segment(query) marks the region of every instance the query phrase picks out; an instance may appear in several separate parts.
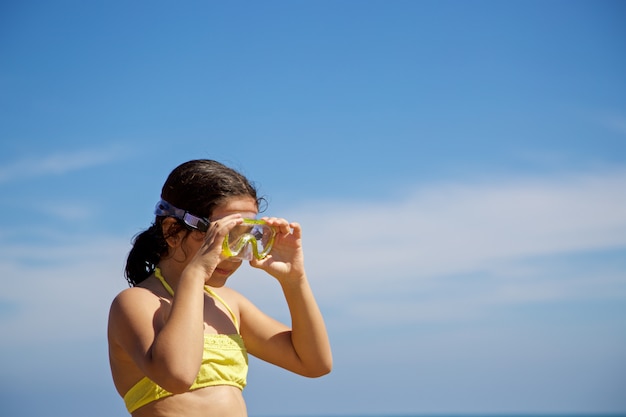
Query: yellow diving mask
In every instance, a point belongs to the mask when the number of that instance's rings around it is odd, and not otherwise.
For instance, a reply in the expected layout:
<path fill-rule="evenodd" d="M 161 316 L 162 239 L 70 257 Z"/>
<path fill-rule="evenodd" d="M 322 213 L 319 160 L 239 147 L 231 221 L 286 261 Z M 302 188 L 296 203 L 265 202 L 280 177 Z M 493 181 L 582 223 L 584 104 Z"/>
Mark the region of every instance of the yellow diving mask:
<path fill-rule="evenodd" d="M 222 246 L 223 252 L 229 259 L 236 260 L 241 260 L 264 259 L 270 252 L 273 245 L 276 233 L 275 229 L 262 220 L 244 218 L 243 223 L 234 227 L 225 238 Z M 176 207 L 164 200 L 160 200 L 155 207 L 155 215 L 160 216 L 173 217 L 180 220 L 189 227 L 203 232 L 207 231 L 210 223 L 207 218 L 197 216 Z"/>
<path fill-rule="evenodd" d="M 266 257 L 271 251 L 274 241 L 276 233 L 274 228 L 270 226 L 263 220 L 244 218 L 243 223 L 234 227 L 225 238 L 223 242 L 223 253 L 233 260 L 252 260 L 253 257 L 260 260 Z"/>

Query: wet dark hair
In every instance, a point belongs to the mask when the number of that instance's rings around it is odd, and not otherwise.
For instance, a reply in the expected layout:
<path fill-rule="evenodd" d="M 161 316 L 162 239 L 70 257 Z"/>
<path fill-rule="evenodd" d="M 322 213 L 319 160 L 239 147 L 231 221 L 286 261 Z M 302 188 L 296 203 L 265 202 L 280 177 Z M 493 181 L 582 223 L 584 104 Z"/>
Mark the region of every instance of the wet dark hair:
<path fill-rule="evenodd" d="M 169 175 L 162 188 L 161 198 L 177 208 L 187 211 L 196 216 L 210 218 L 215 207 L 231 197 L 249 196 L 255 200 L 258 208 L 265 200 L 257 196 L 257 189 L 242 174 L 216 161 L 202 159 L 185 162 L 174 169 Z M 135 236 L 132 242 L 133 246 L 128 255 L 125 270 L 125 276 L 130 286 L 134 286 L 146 279 L 153 273 L 159 261 L 168 251 L 166 240 L 169 236 L 164 236 L 163 232 L 162 223 L 165 217 L 157 216 L 154 223 L 146 230 Z M 182 230 L 192 231 L 190 227 L 178 219 L 177 227 L 173 227 L 169 235 L 174 235 Z"/>

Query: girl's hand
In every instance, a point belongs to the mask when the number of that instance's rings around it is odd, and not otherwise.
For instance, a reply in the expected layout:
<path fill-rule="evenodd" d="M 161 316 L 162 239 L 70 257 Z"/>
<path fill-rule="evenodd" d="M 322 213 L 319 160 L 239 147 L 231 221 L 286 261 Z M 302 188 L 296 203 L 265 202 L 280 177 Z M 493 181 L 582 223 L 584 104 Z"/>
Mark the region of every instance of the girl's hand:
<path fill-rule="evenodd" d="M 289 223 L 286 219 L 271 217 L 264 217 L 263 220 L 276 229 L 276 235 L 273 247 L 269 255 L 261 260 L 253 259 L 250 263 L 251 266 L 264 270 L 280 281 L 301 278 L 305 275 L 304 266 L 301 226 L 297 223 Z"/>
<path fill-rule="evenodd" d="M 209 278 L 219 263 L 226 259 L 222 250 L 222 246 L 225 236 L 236 226 L 243 222 L 241 214 L 232 214 L 211 222 L 208 230 L 204 233 L 197 231 L 193 231 L 191 238 L 198 242 L 203 242 L 187 267 L 202 267 Z"/>

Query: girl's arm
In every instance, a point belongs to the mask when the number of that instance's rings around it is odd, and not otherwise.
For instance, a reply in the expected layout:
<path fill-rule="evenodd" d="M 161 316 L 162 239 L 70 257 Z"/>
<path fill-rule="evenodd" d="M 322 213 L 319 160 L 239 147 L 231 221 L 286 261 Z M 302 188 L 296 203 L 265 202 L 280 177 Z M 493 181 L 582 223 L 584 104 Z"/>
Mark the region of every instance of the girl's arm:
<path fill-rule="evenodd" d="M 291 315 L 292 323 L 291 328 L 266 315 L 249 301 L 242 297 L 239 303 L 241 318 L 241 332 L 249 352 L 256 357 L 301 375 L 309 377 L 318 377 L 329 373 L 332 368 L 332 355 L 328 337 L 323 319 L 305 276 L 301 281 L 288 286 L 282 286 Z"/>
<path fill-rule="evenodd" d="M 150 291 L 144 288 L 131 288 L 118 295 L 112 304 L 109 320 L 109 336 L 112 342 L 118 345 L 130 358 L 142 375 L 146 376 L 170 392 L 177 393 L 186 391 L 194 381 L 201 363 L 203 343 L 202 307 L 203 303 L 203 281 L 201 281 L 200 290 L 196 292 L 186 285 L 179 286 L 170 308 L 166 300 L 158 298 Z M 135 380 L 139 379 L 136 375 Z"/>
<path fill-rule="evenodd" d="M 278 232 L 274 246 L 270 255 L 261 261 L 253 260 L 250 265 L 265 270 L 278 280 L 282 288 L 291 316 L 291 328 L 286 326 L 267 316 L 242 296 L 240 307 L 242 334 L 250 353 L 262 359 L 299 374 L 311 377 L 316 377 L 329 373 L 332 368 L 332 354 L 324 321 L 308 281 L 304 268 L 301 226 L 297 223 L 288 223 L 285 219 L 265 218 L 266 222 L 276 228 Z"/>

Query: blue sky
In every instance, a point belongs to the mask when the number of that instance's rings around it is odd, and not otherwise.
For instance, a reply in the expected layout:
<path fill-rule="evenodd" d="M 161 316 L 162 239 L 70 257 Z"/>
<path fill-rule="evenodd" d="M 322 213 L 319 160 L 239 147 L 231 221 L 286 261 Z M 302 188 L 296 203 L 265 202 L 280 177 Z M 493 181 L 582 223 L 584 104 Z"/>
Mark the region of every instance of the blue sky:
<path fill-rule="evenodd" d="M 214 158 L 235 167 L 251 178 L 270 202 L 266 212 L 303 223 L 309 276 L 328 323 L 335 356 L 334 373 L 317 380 L 307 380 L 253 360 L 245 393 L 251 417 L 375 413 L 626 412 L 626 183 L 626 4 L 616 1 L 345 1 L 187 2 L 4 1 L 0 6 L 0 201 L 5 213 L 0 218 L 0 414 L 16 417 L 49 414 L 68 416 L 125 416 L 122 400 L 115 394 L 108 370 L 105 333 L 109 302 L 125 285 L 122 269 L 132 236 L 148 226 L 165 177 L 177 164 L 192 158 Z M 229 282 L 278 319 L 289 320 L 277 283 L 247 267 Z"/>

